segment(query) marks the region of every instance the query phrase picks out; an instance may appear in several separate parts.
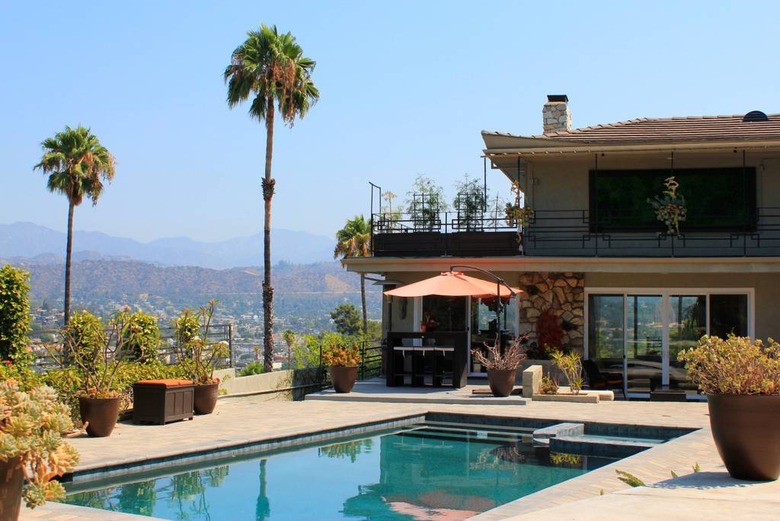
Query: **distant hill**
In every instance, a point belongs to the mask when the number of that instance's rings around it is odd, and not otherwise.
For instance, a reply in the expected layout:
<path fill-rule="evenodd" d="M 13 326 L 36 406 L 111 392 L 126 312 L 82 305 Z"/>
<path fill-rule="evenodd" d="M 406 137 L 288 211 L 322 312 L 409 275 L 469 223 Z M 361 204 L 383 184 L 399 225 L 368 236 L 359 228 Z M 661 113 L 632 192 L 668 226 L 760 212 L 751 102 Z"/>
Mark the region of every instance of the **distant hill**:
<path fill-rule="evenodd" d="M 258 268 L 236 268 L 221 270 L 192 266 L 162 266 L 137 261 L 100 259 L 74 262 L 72 270 L 72 309 L 85 309 L 106 316 L 121 306 L 143 309 L 164 318 L 174 317 L 182 309 L 202 306 L 212 299 L 220 300 L 219 312 L 237 319 L 243 315 L 262 315 L 262 270 Z M 360 307 L 359 276 L 343 269 L 337 260 L 320 263 L 301 265 L 280 262 L 273 268 L 274 313 L 285 325 L 296 324 L 300 331 L 327 324 L 330 312 L 341 303 L 350 303 Z M 61 309 L 63 292 L 64 263 L 14 262 L 13 264 L 30 272 L 30 299 L 37 304 L 47 302 L 52 309 Z M 367 288 L 369 314 L 371 318 L 380 318 L 380 289 L 370 284 Z"/>
<path fill-rule="evenodd" d="M 215 242 L 201 242 L 183 237 L 161 239 L 146 243 L 96 232 L 74 231 L 74 260 L 98 260 L 106 258 L 116 260 L 134 260 L 175 266 L 197 266 L 216 269 L 223 269 L 241 266 L 259 266 L 262 262 L 262 241 L 261 234 Z M 0 224 L 0 258 L 26 262 L 31 264 L 48 263 L 64 259 L 67 234 L 31 223 L 15 223 L 11 224 Z M 332 260 L 335 239 L 302 232 L 280 229 L 272 231 L 272 263 L 285 262 L 299 264 L 308 264 Z"/>

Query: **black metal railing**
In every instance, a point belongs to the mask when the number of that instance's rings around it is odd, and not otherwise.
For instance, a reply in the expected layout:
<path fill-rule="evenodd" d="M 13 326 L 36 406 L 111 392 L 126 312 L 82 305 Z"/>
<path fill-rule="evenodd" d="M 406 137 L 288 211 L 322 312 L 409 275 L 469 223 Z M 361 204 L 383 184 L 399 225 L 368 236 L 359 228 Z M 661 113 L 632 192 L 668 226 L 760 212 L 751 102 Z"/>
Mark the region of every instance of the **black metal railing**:
<path fill-rule="evenodd" d="M 61 330 L 35 331 L 31 336 L 29 346 L 35 357 L 33 366 L 36 371 L 43 372 L 59 367 L 60 362 L 55 359 L 55 353 L 62 353 L 63 347 Z M 222 361 L 218 363 L 218 367 L 233 367 L 234 355 L 232 333 L 232 324 L 211 324 L 208 335 L 205 340 L 209 342 L 218 342 L 223 341 L 228 343 L 229 356 Z M 173 327 L 165 326 L 160 328 L 160 340 L 157 355 L 162 362 L 169 365 L 176 363 L 175 331 Z"/>
<path fill-rule="evenodd" d="M 662 224 L 631 229 L 624 227 L 609 228 L 591 221 L 589 210 L 536 210 L 524 227 L 510 226 L 504 217 L 485 217 L 465 223 L 454 214 L 443 212 L 435 219 L 428 219 L 424 222 L 401 214 L 390 216 L 379 214 L 372 216 L 372 242 L 374 257 L 403 256 L 429 257 L 442 256 L 518 256 L 603 257 L 731 257 L 746 256 L 767 257 L 780 255 L 780 207 L 761 207 L 756 209 L 754 222 L 749 226 L 716 229 L 688 226 L 682 221 L 679 235 L 667 234 Z"/>

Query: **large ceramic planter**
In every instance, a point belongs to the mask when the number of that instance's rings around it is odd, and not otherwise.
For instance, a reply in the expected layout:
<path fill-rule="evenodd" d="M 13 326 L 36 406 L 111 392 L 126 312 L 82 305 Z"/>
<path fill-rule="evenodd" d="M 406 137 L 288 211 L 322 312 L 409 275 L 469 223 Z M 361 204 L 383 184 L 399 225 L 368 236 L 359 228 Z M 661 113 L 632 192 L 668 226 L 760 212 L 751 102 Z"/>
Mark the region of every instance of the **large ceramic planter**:
<path fill-rule="evenodd" d="M 194 386 L 194 413 L 197 415 L 211 414 L 215 409 L 218 397 L 218 392 L 219 382 L 208 384 L 199 384 Z"/>
<path fill-rule="evenodd" d="M 21 468 L 17 468 L 20 462 L 20 458 L 14 458 L 7 461 L 0 460 L 0 520 L 7 521 L 13 521 L 18 520 L 21 504 L 23 481 L 23 472 Z"/>
<path fill-rule="evenodd" d="M 350 367 L 340 366 L 331 366 L 330 370 L 331 372 L 331 377 L 334 388 L 337 393 L 349 393 L 352 389 L 357 379 L 358 370 L 357 366 Z"/>
<path fill-rule="evenodd" d="M 121 398 L 97 398 L 79 397 L 79 408 L 82 421 L 86 426 L 87 434 L 92 437 L 106 437 L 111 434 L 117 422 Z"/>
<path fill-rule="evenodd" d="M 516 369 L 487 369 L 488 382 L 490 389 L 494 396 L 501 397 L 507 397 L 512 393 L 515 383 L 517 371 Z"/>
<path fill-rule="evenodd" d="M 754 481 L 770 481 L 780 477 L 780 396 L 746 395 L 708 395 L 708 403 L 713 437 L 719 453 L 729 473 L 733 478 Z"/>

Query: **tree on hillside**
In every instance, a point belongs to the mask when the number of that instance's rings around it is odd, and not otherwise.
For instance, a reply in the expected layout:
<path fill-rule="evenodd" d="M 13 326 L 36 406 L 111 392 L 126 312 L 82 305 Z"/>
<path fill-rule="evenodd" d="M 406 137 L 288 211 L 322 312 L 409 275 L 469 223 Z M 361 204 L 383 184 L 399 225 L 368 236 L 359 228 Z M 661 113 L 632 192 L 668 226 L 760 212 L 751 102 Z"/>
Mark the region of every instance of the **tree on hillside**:
<path fill-rule="evenodd" d="M 231 108 L 251 97 L 250 116 L 266 123 L 265 167 L 262 188 L 264 203 L 264 276 L 262 293 L 264 316 L 264 365 L 266 372 L 271 372 L 273 361 L 273 288 L 271 278 L 271 203 L 274 192 L 275 181 L 271 175 L 274 123 L 277 108 L 283 121 L 292 127 L 296 117 L 303 118 L 310 108 L 319 98 L 319 93 L 310 76 L 317 62 L 305 56 L 292 33 L 279 34 L 275 26 L 269 27 L 263 24 L 259 30 L 247 32 L 247 40 L 233 51 L 230 65 L 224 70 L 224 78 L 228 85 L 227 104 Z"/>
<path fill-rule="evenodd" d="M 90 199 L 95 206 L 104 188 L 103 181 L 112 181 L 114 174 L 114 158 L 89 129 L 80 125 L 74 129 L 66 125 L 64 131 L 58 133 L 42 142 L 44 153 L 40 162 L 33 168 L 42 170 L 44 174 L 49 174 L 47 186 L 50 191 L 65 195 L 68 200 L 68 214 L 65 277 L 64 313 L 64 325 L 67 326 L 70 316 L 70 288 L 72 249 L 73 219 L 75 207 L 81 204 L 85 197 Z"/>
<path fill-rule="evenodd" d="M 371 234 L 370 225 L 361 214 L 352 219 L 348 220 L 344 227 L 337 232 L 337 244 L 334 250 L 334 258 L 358 257 L 371 256 L 370 248 Z M 367 332 L 367 318 L 365 284 L 365 274 L 360 272 L 360 282 L 363 331 L 364 336 Z"/>

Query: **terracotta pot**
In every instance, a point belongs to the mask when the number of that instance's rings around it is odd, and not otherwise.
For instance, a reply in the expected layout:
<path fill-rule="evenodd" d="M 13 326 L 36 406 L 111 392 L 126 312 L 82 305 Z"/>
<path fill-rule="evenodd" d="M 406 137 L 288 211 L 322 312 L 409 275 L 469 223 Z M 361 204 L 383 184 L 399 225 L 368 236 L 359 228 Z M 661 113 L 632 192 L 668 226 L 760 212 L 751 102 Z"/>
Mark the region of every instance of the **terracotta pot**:
<path fill-rule="evenodd" d="M 20 458 L 14 458 L 7 461 L 0 460 L 0 520 L 6 521 L 14 521 L 18 519 L 20 513 L 23 482 L 23 473 L 21 468 L 16 468 L 20 462 Z"/>
<path fill-rule="evenodd" d="M 517 369 L 487 369 L 488 382 L 490 389 L 494 396 L 501 397 L 507 397 L 512 393 L 516 379 Z"/>
<path fill-rule="evenodd" d="M 780 477 L 780 396 L 748 395 L 708 395 L 708 403 L 712 433 L 719 453 L 730 475 L 736 479 L 755 481 L 771 481 Z"/>
<path fill-rule="evenodd" d="M 87 434 L 92 437 L 106 437 L 111 434 L 117 422 L 121 398 L 97 398 L 79 397 L 79 406 L 81 419 L 86 425 Z"/>
<path fill-rule="evenodd" d="M 331 372 L 331 377 L 335 391 L 338 393 L 349 393 L 352 389 L 357 379 L 358 367 L 356 366 L 351 367 L 339 366 L 331 366 L 330 370 Z"/>
<path fill-rule="evenodd" d="M 197 384 L 194 388 L 194 413 L 197 415 L 211 414 L 215 409 L 218 397 L 218 392 L 219 382 L 208 384 Z"/>

